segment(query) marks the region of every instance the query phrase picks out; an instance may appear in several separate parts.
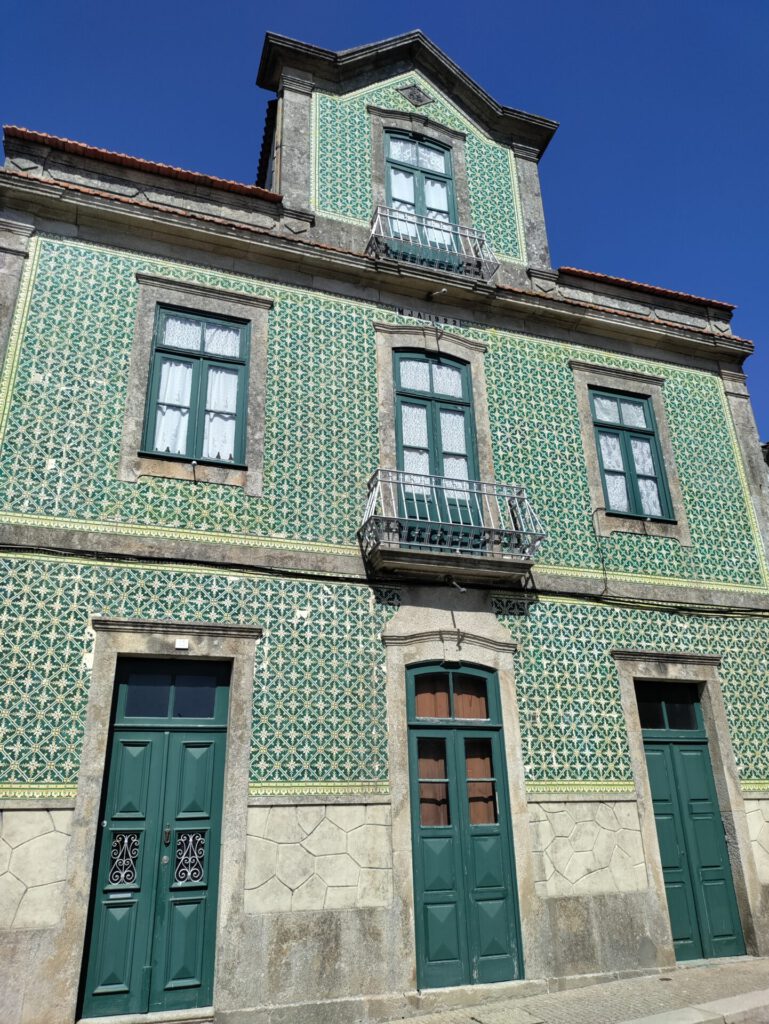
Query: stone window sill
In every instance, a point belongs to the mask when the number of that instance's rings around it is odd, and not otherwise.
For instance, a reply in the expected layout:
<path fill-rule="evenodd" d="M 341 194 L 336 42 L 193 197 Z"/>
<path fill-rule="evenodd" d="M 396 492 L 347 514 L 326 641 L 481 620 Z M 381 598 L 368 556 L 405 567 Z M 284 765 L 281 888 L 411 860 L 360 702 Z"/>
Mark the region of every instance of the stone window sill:
<path fill-rule="evenodd" d="M 143 477 L 148 476 L 188 481 L 192 483 L 209 483 L 245 487 L 248 479 L 248 469 L 243 466 L 227 466 L 214 463 L 198 462 L 193 468 L 192 460 L 167 458 L 152 454 L 139 452 L 136 456 L 121 459 L 121 479 L 132 482 L 136 482 Z"/>

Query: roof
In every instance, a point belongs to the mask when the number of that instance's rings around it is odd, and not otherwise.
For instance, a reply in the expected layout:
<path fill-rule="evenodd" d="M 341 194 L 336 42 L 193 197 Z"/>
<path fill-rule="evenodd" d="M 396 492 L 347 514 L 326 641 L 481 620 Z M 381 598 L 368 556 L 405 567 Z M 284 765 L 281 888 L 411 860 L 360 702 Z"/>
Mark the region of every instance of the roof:
<path fill-rule="evenodd" d="M 373 80 L 378 70 L 381 78 L 412 68 L 421 71 L 443 89 L 493 135 L 508 144 L 515 142 L 534 148 L 538 156 L 543 153 L 558 126 L 557 122 L 500 104 L 472 79 L 420 30 L 415 30 L 385 40 L 341 51 L 332 51 L 273 33 L 266 33 L 256 84 L 268 90 L 278 91 L 283 66 L 314 75 L 318 85 L 337 89 L 356 88 Z"/>
<path fill-rule="evenodd" d="M 268 202 L 279 203 L 283 200 L 281 196 L 259 186 L 242 183 L 143 159 L 93 146 L 83 143 L 12 125 L 4 125 L 3 130 L 5 139 L 13 139 L 45 145 L 53 149 L 118 165 L 131 169 L 151 173 L 178 180 L 253 197 Z"/>
<path fill-rule="evenodd" d="M 643 292 L 665 298 L 727 311 L 735 310 L 736 305 L 717 300 L 710 299 L 631 280 L 576 268 L 563 266 L 558 269 L 559 274 L 565 274 L 603 284 L 613 285 L 635 291 Z"/>

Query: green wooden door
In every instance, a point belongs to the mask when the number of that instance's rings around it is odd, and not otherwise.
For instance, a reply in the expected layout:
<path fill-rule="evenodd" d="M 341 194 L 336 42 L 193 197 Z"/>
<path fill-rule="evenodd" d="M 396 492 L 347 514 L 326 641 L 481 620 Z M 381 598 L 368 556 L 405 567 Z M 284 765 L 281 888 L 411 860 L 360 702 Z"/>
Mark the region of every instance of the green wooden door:
<path fill-rule="evenodd" d="M 745 949 L 722 820 L 716 793 L 706 736 L 696 688 L 678 684 L 668 687 L 638 683 L 637 689 L 648 771 L 675 950 L 679 960 L 744 954 Z"/>
<path fill-rule="evenodd" d="M 409 673 L 411 797 L 418 985 L 422 988 L 500 981 L 521 977 L 517 898 L 501 727 L 498 723 L 498 698 L 494 674 L 477 669 L 446 670 L 426 665 Z"/>
<path fill-rule="evenodd" d="M 100 831 L 83 994 L 83 1017 L 210 1006 L 212 994 L 228 688 L 228 666 L 217 663 L 165 662 L 127 660 L 118 664 L 118 692 Z"/>

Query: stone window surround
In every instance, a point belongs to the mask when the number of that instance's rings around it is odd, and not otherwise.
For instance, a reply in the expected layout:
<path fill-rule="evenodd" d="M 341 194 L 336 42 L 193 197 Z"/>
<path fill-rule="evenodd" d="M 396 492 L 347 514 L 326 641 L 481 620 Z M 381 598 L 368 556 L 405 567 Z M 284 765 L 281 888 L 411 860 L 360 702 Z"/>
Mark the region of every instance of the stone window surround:
<path fill-rule="evenodd" d="M 608 537 L 613 533 L 621 532 L 676 539 L 683 546 L 691 546 L 692 542 L 677 469 L 673 452 L 663 398 L 664 377 L 610 367 L 573 359 L 568 362 L 574 374 L 577 396 L 577 404 L 595 526 L 599 536 Z M 650 398 L 657 427 L 657 436 L 670 494 L 674 522 L 659 522 L 606 512 L 589 393 L 591 387 L 614 390 Z"/>
<path fill-rule="evenodd" d="M 95 639 L 85 730 L 68 861 L 66 895 L 61 922 L 52 941 L 52 960 L 58 967 L 44 991 L 28 994 L 24 1003 L 30 1019 L 50 1019 L 53 1024 L 76 1019 L 76 1008 L 97 838 L 99 814 L 108 751 L 117 658 L 121 655 L 230 661 L 231 669 L 222 820 L 222 851 L 218 909 L 214 992 L 226 990 L 226 977 L 241 954 L 237 945 L 242 908 L 246 839 L 253 684 L 256 644 L 262 633 L 261 627 L 251 626 L 103 618 L 95 616 L 90 620 Z M 176 648 L 177 640 L 187 641 L 187 650 Z M 49 1017 L 52 1006 L 58 1008 L 55 1017 Z M 35 1013 L 34 998 L 42 1002 Z"/>
<path fill-rule="evenodd" d="M 721 656 L 711 655 L 614 649 L 611 653 L 617 668 L 637 796 L 640 824 L 650 886 L 657 894 L 657 901 L 668 935 L 670 929 L 665 889 L 641 727 L 634 687 L 636 681 L 662 682 L 673 685 L 694 683 L 698 686 L 717 795 L 725 832 L 737 902 L 748 955 L 766 955 L 769 950 L 769 924 L 761 909 L 762 891 L 753 854 L 745 807 L 723 699 L 719 670 Z"/>
<path fill-rule="evenodd" d="M 268 313 L 273 304 L 270 299 L 136 272 L 139 294 L 131 357 L 118 480 L 135 483 L 143 476 L 149 476 L 239 486 L 250 496 L 261 496 L 263 484 L 264 409 L 266 384 Z M 198 463 L 192 470 L 191 460 L 162 458 L 140 453 L 144 428 L 147 390 L 152 358 L 157 305 L 169 305 L 212 315 L 238 320 L 250 327 L 250 347 L 248 368 L 245 452 L 246 469 Z"/>
<path fill-rule="evenodd" d="M 395 413 L 395 384 L 393 376 L 393 355 L 396 350 L 413 349 L 432 356 L 447 355 L 469 364 L 472 387 L 472 401 L 480 478 L 485 481 L 494 481 L 494 467 L 487 400 L 484 364 L 485 344 L 443 331 L 439 326 L 416 326 L 377 322 L 373 325 L 376 332 L 377 373 L 379 408 L 380 468 L 395 469 L 397 461 Z"/>
<path fill-rule="evenodd" d="M 373 106 L 366 107 L 371 123 L 372 159 L 372 212 L 378 205 L 386 205 L 386 168 L 385 135 L 388 130 L 404 131 L 428 142 L 434 142 L 450 150 L 455 204 L 459 225 L 472 226 L 468 192 L 465 147 L 466 135 L 445 126 L 417 112 L 406 112 L 384 109 Z"/>

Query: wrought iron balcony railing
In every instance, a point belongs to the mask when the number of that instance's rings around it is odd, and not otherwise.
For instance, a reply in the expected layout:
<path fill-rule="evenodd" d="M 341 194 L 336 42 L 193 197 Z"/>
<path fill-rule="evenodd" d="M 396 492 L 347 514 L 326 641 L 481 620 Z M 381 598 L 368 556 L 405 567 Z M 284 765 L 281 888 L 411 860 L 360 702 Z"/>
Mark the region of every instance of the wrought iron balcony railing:
<path fill-rule="evenodd" d="M 374 570 L 380 572 L 396 571 L 486 577 L 505 579 L 528 571 L 545 536 L 542 525 L 523 488 L 511 485 L 417 474 L 400 470 L 379 469 L 370 479 L 367 505 L 358 536 L 364 557 Z"/>
<path fill-rule="evenodd" d="M 371 255 L 429 267 L 487 280 L 495 274 L 499 265 L 482 232 L 466 226 L 451 224 L 443 220 L 385 206 L 377 206 L 371 222 L 371 234 L 366 252 Z"/>

